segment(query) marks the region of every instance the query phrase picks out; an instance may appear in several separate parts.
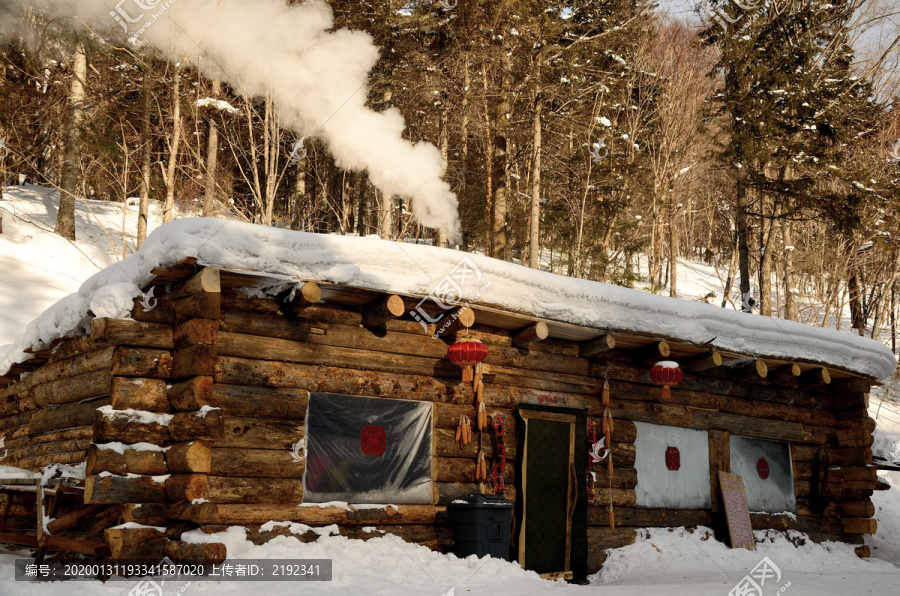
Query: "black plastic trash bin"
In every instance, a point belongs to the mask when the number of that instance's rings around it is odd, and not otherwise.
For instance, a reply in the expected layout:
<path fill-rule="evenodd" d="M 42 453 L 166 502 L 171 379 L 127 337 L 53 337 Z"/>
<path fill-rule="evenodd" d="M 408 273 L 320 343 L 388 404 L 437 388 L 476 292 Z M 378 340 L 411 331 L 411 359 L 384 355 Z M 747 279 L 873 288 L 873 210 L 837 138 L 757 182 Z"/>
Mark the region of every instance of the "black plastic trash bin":
<path fill-rule="evenodd" d="M 508 561 L 512 511 L 514 506 L 506 497 L 490 495 L 473 494 L 456 499 L 448 507 L 452 515 L 454 540 L 453 553 L 462 558 L 474 554 L 480 558 L 486 555 Z"/>

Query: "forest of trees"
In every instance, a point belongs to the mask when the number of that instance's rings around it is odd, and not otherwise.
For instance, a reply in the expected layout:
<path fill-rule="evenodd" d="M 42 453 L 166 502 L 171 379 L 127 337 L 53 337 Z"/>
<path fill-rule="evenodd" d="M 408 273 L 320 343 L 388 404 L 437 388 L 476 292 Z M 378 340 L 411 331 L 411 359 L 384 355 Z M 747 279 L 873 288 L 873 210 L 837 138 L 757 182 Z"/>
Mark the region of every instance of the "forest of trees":
<path fill-rule="evenodd" d="M 883 33 L 897 7 L 875 0 L 709 0 L 700 4 L 706 27 L 671 18 L 649 0 L 409 0 L 330 0 L 336 28 L 367 31 L 382 52 L 366 88 L 371 109 L 397 108 L 406 120 L 405 138 L 435 144 L 448 164 L 445 177 L 459 201 L 461 248 L 571 276 L 625 285 L 648 279 L 652 291 L 675 296 L 679 257 L 713 263 L 721 273 L 726 294 L 687 297 L 719 304 L 734 300 L 764 314 L 840 328 L 839 312 L 849 303 L 853 328 L 870 336 L 895 327 L 897 281 L 900 271 L 900 112 L 894 98 L 900 40 Z M 418 225 L 404 196 L 385 196 L 370 183 L 366 172 L 342 169 L 315 135 L 302 139 L 281 125 L 271 95 L 247 97 L 223 82 L 206 78 L 194 67 L 200 54 L 176 64 L 146 47 L 128 41 L 112 18 L 106 31 L 63 23 L 42 11 L 40 2 L 0 2 L 0 11 L 18 11 L 16 23 L 0 19 L 0 134 L 8 151 L 0 150 L 0 188 L 20 179 L 61 189 L 58 233 L 74 239 L 73 209 L 80 197 L 119 202 L 139 196 L 143 215 L 132 223 L 143 240 L 149 201 L 162 202 L 166 220 L 176 213 L 229 217 L 312 232 L 369 235 L 447 245 L 442 232 Z"/>

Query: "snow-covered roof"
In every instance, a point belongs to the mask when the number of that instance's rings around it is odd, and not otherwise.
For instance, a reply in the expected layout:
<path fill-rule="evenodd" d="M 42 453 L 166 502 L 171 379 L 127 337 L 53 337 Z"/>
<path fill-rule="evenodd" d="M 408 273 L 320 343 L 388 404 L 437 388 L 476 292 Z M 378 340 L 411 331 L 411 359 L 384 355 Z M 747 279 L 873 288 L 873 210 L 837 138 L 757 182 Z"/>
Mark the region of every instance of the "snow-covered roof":
<path fill-rule="evenodd" d="M 238 269 L 419 296 L 438 295 L 448 276 L 458 282 L 461 278 L 460 264 L 472 274 L 459 289 L 458 301 L 604 331 L 662 337 L 734 353 L 784 360 L 817 363 L 877 379 L 888 377 L 897 365 L 891 350 L 881 343 L 858 336 L 784 320 L 719 308 L 705 303 L 664 297 L 618 286 L 561 276 L 474 254 L 441 248 L 367 238 L 306 233 L 219 219 L 190 218 L 173 221 L 153 231 L 136 254 L 93 275 L 73 294 L 59 301 L 29 325 L 13 344 L 0 347 L 0 374 L 30 357 L 24 349 L 42 349 L 58 338 L 89 333 L 88 309 L 98 316 L 130 313 L 132 300 L 153 277 L 152 268 L 172 266 L 186 258 L 195 257 L 199 265 Z"/>

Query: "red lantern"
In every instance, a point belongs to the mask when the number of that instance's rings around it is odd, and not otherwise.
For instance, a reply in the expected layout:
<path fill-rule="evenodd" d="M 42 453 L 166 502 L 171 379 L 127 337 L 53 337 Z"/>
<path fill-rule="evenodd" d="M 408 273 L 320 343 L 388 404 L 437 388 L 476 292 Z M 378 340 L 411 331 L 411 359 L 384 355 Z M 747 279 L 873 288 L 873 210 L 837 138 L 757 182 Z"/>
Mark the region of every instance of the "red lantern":
<path fill-rule="evenodd" d="M 662 361 L 656 363 L 650 370 L 650 377 L 653 382 L 657 384 L 663 385 L 661 395 L 662 399 L 671 399 L 671 394 L 670 387 L 679 384 L 683 381 L 683 374 L 677 363 L 672 361 Z"/>
<path fill-rule="evenodd" d="M 462 381 L 470 382 L 474 380 L 474 365 L 483 362 L 487 356 L 487 348 L 481 341 L 466 337 L 456 342 L 449 347 L 448 352 L 448 357 L 451 362 L 463 367 Z"/>

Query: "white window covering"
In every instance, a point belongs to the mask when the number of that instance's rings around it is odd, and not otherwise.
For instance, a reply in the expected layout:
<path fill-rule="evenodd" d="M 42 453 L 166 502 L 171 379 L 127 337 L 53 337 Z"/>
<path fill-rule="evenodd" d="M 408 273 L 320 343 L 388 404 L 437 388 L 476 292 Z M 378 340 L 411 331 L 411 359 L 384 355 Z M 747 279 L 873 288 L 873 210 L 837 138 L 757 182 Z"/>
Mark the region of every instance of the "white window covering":
<path fill-rule="evenodd" d="M 708 432 L 690 429 L 639 422 L 635 422 L 637 429 L 635 467 L 637 471 L 636 502 L 637 506 L 695 509 L 711 508 Z M 666 463 L 666 453 L 669 446 L 678 449 L 679 470 L 670 470 Z"/>
<path fill-rule="evenodd" d="M 774 513 L 787 512 L 796 512 L 796 500 L 789 443 L 738 435 L 730 435 L 730 464 L 732 473 L 742 476 L 748 504 L 749 511 Z"/>

